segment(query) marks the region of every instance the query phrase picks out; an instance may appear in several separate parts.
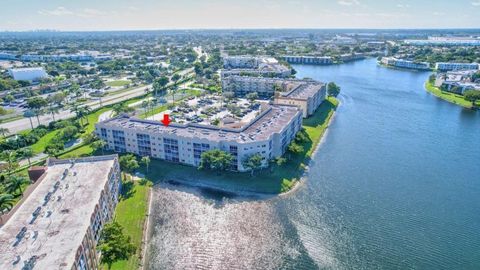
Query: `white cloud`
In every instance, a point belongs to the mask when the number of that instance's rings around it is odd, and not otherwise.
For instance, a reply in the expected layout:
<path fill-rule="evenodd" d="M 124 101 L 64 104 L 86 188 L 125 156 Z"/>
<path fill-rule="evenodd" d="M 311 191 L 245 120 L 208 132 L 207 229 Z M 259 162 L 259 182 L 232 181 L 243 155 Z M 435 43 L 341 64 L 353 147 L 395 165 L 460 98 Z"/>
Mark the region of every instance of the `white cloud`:
<path fill-rule="evenodd" d="M 443 16 L 446 14 L 444 12 L 440 12 L 437 11 L 433 12 L 433 15 L 436 16 Z"/>
<path fill-rule="evenodd" d="M 475 1 L 477 2 L 472 2 L 470 3 L 474 6 L 480 6 L 480 0 Z"/>
<path fill-rule="evenodd" d="M 38 11 L 39 14 L 43 15 L 64 16 L 75 16 L 85 18 L 98 17 L 108 15 L 108 13 L 100 10 L 89 8 L 85 8 L 81 10 L 73 11 L 61 6 L 51 10 L 47 10 L 43 9 Z"/>
<path fill-rule="evenodd" d="M 61 6 L 51 10 L 45 10 L 43 9 L 38 11 L 39 14 L 46 15 L 60 16 L 71 15 L 73 14 L 73 12 L 64 7 L 61 7 Z"/>
<path fill-rule="evenodd" d="M 76 14 L 77 16 L 82 17 L 95 17 L 102 16 L 106 15 L 106 13 L 102 11 L 95 9 L 85 8 L 80 12 Z"/>
<path fill-rule="evenodd" d="M 359 5 L 360 5 L 360 4 L 359 0 L 339 0 L 337 3 L 340 5 L 346 6 Z"/>
<path fill-rule="evenodd" d="M 409 8 L 412 7 L 408 4 L 397 4 L 397 7 L 400 8 Z"/>

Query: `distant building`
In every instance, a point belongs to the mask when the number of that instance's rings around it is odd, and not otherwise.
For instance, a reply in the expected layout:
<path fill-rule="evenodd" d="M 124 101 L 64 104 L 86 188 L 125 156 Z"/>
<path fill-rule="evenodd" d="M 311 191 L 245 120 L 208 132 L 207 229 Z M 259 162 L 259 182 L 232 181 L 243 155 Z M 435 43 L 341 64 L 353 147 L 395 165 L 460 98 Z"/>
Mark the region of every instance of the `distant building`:
<path fill-rule="evenodd" d="M 0 52 L 0 60 L 17 60 L 17 58 L 15 54 L 8 53 L 4 52 Z"/>
<path fill-rule="evenodd" d="M 167 126 L 157 121 L 143 120 L 126 116 L 120 116 L 96 124 L 96 134 L 108 144 L 108 148 L 117 152 L 128 152 L 143 156 L 149 156 L 171 162 L 195 166 L 199 166 L 202 152 L 214 149 L 219 149 L 229 153 L 234 157 L 229 169 L 239 171 L 247 171 L 242 162 L 251 155 L 258 154 L 263 157 L 263 167 L 268 166 L 268 161 L 273 158 L 278 157 L 284 154 L 290 142 L 294 139 L 297 132 L 301 129 L 302 121 L 302 114 L 296 106 L 265 105 L 259 115 L 249 122 L 233 127 L 222 127 L 189 123 L 185 124 L 173 123 Z"/>
<path fill-rule="evenodd" d="M 293 64 L 302 64 L 321 65 L 328 65 L 333 64 L 333 59 L 332 57 L 324 56 L 283 56 L 283 59 L 287 62 Z"/>
<path fill-rule="evenodd" d="M 480 91 L 480 83 L 474 82 L 472 78 L 473 74 L 477 72 L 476 70 L 459 70 L 455 71 L 450 71 L 443 73 L 438 74 L 435 82 L 435 86 L 440 87 L 445 91 L 453 92 L 459 94 L 464 94 L 468 90 L 475 90 Z"/>
<path fill-rule="evenodd" d="M 292 72 L 291 68 L 279 63 L 275 58 L 269 57 L 245 56 L 229 56 L 224 58 L 224 68 L 221 72 L 221 77 L 222 79 L 226 77 L 234 75 L 249 76 L 277 77 L 286 77 L 291 76 Z"/>
<path fill-rule="evenodd" d="M 400 68 L 406 69 L 425 70 L 430 70 L 430 64 L 427 62 L 419 62 L 401 59 L 399 59 L 392 57 L 383 57 L 380 62 L 385 65 Z"/>
<path fill-rule="evenodd" d="M 2 217 L 2 222 L 6 222 L 0 230 L 0 269 L 18 270 L 31 269 L 68 269 L 83 270 L 98 269 L 100 264 L 96 248 L 103 226 L 112 219 L 118 200 L 121 184 L 120 169 L 117 155 L 105 156 L 63 160 L 49 159 L 44 174 L 30 187 L 34 188 L 7 216 Z"/>
<path fill-rule="evenodd" d="M 35 67 L 33 68 L 13 68 L 8 70 L 10 75 L 16 80 L 35 81 L 45 78 L 48 76 L 43 67 Z"/>
<path fill-rule="evenodd" d="M 477 63 L 459 63 L 443 62 L 439 62 L 438 64 L 437 62 L 435 68 L 439 71 L 450 71 L 469 70 L 478 70 L 479 68 L 479 64 Z"/>
<path fill-rule="evenodd" d="M 275 96 L 275 104 L 292 105 L 298 106 L 302 109 L 303 117 L 307 117 L 315 112 L 318 107 L 326 98 L 326 85 L 320 82 L 308 79 L 301 80 L 297 79 L 271 78 L 252 77 L 240 76 L 231 76 L 222 81 L 223 92 L 232 92 L 241 97 L 251 93 L 255 92 L 260 96 L 258 97 L 269 98 Z"/>
<path fill-rule="evenodd" d="M 405 40 L 404 43 L 409 45 L 424 46 L 430 45 L 441 46 L 480 46 L 480 39 L 476 38 L 468 37 L 430 37 L 426 40 Z"/>

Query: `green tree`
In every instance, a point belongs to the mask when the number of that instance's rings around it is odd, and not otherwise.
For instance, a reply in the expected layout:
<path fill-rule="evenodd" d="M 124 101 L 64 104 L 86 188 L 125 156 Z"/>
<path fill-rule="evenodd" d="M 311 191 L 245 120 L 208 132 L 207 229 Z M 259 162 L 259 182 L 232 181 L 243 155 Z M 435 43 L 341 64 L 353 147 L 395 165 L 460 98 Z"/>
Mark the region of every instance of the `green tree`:
<path fill-rule="evenodd" d="M 261 168 L 263 163 L 264 158 L 258 153 L 256 153 L 245 158 L 242 162 L 243 167 L 249 170 L 250 170 L 252 176 L 254 175 L 254 171 Z"/>
<path fill-rule="evenodd" d="M 101 149 L 102 153 L 102 155 L 104 155 L 104 151 L 105 147 L 107 144 L 105 141 L 101 140 L 97 140 L 91 143 L 93 149 L 94 148 L 96 152 L 99 149 Z"/>
<path fill-rule="evenodd" d="M 480 91 L 474 90 L 467 90 L 464 95 L 464 99 L 468 101 L 472 102 L 472 106 L 475 106 L 475 104 L 479 99 L 480 101 Z"/>
<path fill-rule="evenodd" d="M 41 97 L 34 97 L 27 100 L 27 106 L 31 109 L 41 109 L 47 105 L 48 104 L 47 100 Z"/>
<path fill-rule="evenodd" d="M 304 152 L 304 147 L 300 145 L 295 142 L 291 142 L 288 147 L 288 151 L 293 154 L 296 154 L 294 155 L 300 154 Z"/>
<path fill-rule="evenodd" d="M 26 147 L 19 150 L 19 155 L 23 158 L 29 159 L 28 160 L 29 166 L 31 166 L 31 160 L 30 160 L 34 155 L 34 153 L 31 147 Z"/>
<path fill-rule="evenodd" d="M 139 168 L 139 165 L 137 160 L 135 156 L 131 154 L 127 154 L 120 157 L 119 161 L 121 169 L 126 172 L 129 173 L 131 173 L 138 168 Z"/>
<path fill-rule="evenodd" d="M 21 195 L 23 192 L 23 185 L 29 184 L 30 182 L 27 178 L 23 176 L 13 175 L 11 176 L 10 176 L 5 185 L 5 189 L 8 193 L 12 194 L 17 191 L 20 191 L 17 194 Z"/>
<path fill-rule="evenodd" d="M 51 114 L 54 122 L 55 120 L 56 122 L 55 118 L 55 114 L 59 113 L 59 111 L 58 107 L 52 106 L 51 106 L 47 108 L 46 111 L 46 112 Z"/>
<path fill-rule="evenodd" d="M 206 169 L 219 171 L 223 171 L 228 169 L 230 165 L 233 160 L 233 156 L 229 153 L 218 149 L 214 149 L 203 152 L 201 155 L 201 161 L 199 167 L 199 169 Z"/>
<path fill-rule="evenodd" d="M 248 93 L 246 96 L 246 97 L 250 102 L 254 102 L 257 98 L 258 100 L 258 93 L 256 92 L 250 92 L 252 93 Z"/>
<path fill-rule="evenodd" d="M 32 121 L 32 117 L 36 116 L 35 115 L 35 113 L 31 110 L 26 110 L 23 115 L 25 117 L 29 118 L 30 124 L 31 124 L 31 128 L 34 129 L 33 123 Z"/>
<path fill-rule="evenodd" d="M 113 106 L 113 112 L 117 115 L 124 113 L 129 113 L 134 111 L 134 108 L 130 107 L 123 103 L 119 104 L 117 104 Z"/>
<path fill-rule="evenodd" d="M 175 86 L 180 79 L 181 79 L 181 75 L 180 75 L 177 73 L 175 73 L 171 78 L 171 80 L 174 82 Z"/>
<path fill-rule="evenodd" d="M 106 224 L 103 229 L 101 237 L 99 243 L 99 249 L 101 252 L 101 263 L 106 263 L 110 270 L 113 263 L 122 260 L 126 260 L 135 252 L 136 248 L 131 242 L 130 236 L 124 235 L 122 226 L 118 222 L 114 221 Z"/>
<path fill-rule="evenodd" d="M 161 77 L 155 80 L 153 86 L 154 92 L 155 90 L 155 96 L 158 96 L 158 92 L 161 91 L 165 91 L 165 89 L 169 81 L 169 78 L 165 76 L 161 76 Z"/>
<path fill-rule="evenodd" d="M 149 170 L 149 166 L 151 161 L 150 158 L 151 157 L 145 156 L 141 158 L 142 165 L 143 163 L 146 167 L 146 171 L 148 175 Z"/>
<path fill-rule="evenodd" d="M 7 150 L 0 153 L 0 159 L 6 161 L 7 163 L 7 168 L 8 172 L 9 172 L 13 171 L 17 166 L 18 168 L 18 155 L 16 151 L 12 150 Z"/>
<path fill-rule="evenodd" d="M 13 206 L 15 202 L 14 196 L 10 194 L 8 194 L 2 193 L 4 194 L 0 194 L 0 213 L 4 213 L 6 211 L 10 210 Z"/>
<path fill-rule="evenodd" d="M 327 89 L 328 95 L 331 96 L 335 97 L 339 94 L 341 89 L 339 89 L 341 88 L 334 83 L 335 82 L 330 82 L 329 84 L 328 82 Z"/>

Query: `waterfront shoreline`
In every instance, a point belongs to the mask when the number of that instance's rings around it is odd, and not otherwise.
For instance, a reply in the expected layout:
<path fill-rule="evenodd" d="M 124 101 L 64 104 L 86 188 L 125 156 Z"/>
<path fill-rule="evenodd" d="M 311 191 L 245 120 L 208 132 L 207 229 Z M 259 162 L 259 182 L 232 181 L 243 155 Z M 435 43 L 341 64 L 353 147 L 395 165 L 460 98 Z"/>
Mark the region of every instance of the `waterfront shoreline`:
<path fill-rule="evenodd" d="M 471 102 L 466 101 L 461 97 L 458 95 L 454 93 L 445 92 L 435 86 L 427 80 L 424 85 L 424 89 L 429 93 L 438 98 L 445 101 L 462 107 L 468 109 L 475 110 L 474 106 L 472 106 Z"/>
<path fill-rule="evenodd" d="M 330 98 L 326 100 L 332 107 L 327 110 L 323 109 L 323 113 L 327 113 L 323 119 L 321 116 L 322 111 L 319 111 L 318 119 L 311 119 L 310 122 L 314 122 L 315 126 L 311 127 L 311 123 L 304 123 L 302 127 L 315 131 L 321 131 L 317 135 L 313 134 L 308 134 L 311 138 L 311 145 L 306 145 L 305 150 L 302 157 L 294 157 L 291 161 L 292 166 L 301 171 L 300 175 L 289 178 L 286 174 L 281 180 L 274 177 L 267 179 L 266 176 L 270 176 L 275 170 L 286 171 L 285 165 L 272 169 L 263 169 L 254 176 L 255 181 L 265 181 L 259 185 L 255 185 L 255 182 L 248 182 L 247 178 L 251 178 L 245 173 L 240 174 L 224 172 L 224 174 L 216 175 L 212 172 L 200 171 L 196 168 L 179 165 L 169 164 L 165 165 L 163 161 L 153 161 L 158 164 L 151 166 L 164 171 L 161 167 L 165 166 L 169 167 L 169 172 L 161 176 L 146 175 L 150 179 L 157 179 L 156 183 L 165 183 L 176 184 L 199 188 L 205 188 L 215 190 L 219 192 L 231 193 L 236 196 L 245 197 L 255 197 L 266 198 L 289 194 L 297 190 L 306 179 L 306 175 L 309 170 L 310 160 L 324 142 L 330 125 L 335 117 L 336 110 L 340 104 L 337 98 Z M 288 186 L 283 189 L 279 187 L 285 181 L 287 181 Z M 242 180 L 242 182 L 235 181 L 229 178 L 236 178 Z M 183 166 L 180 168 L 173 168 L 173 166 Z M 306 166 L 303 162 L 307 162 Z M 315 120 L 319 121 L 316 124 Z"/>

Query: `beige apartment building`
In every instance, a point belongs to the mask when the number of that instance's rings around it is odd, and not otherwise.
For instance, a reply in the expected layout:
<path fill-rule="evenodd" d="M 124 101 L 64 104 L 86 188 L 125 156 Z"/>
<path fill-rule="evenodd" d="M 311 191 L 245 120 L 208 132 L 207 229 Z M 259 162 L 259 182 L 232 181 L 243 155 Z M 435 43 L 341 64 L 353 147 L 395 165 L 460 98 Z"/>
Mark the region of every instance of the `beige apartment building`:
<path fill-rule="evenodd" d="M 4 219 L 5 224 L 0 228 L 0 269 L 50 269 L 83 270 L 98 269 L 99 265 L 98 254 L 96 248 L 103 226 L 112 219 L 121 187 L 120 169 L 117 155 L 103 156 L 61 160 L 49 159 L 46 166 L 40 171 L 41 175 L 37 181 L 32 192 L 15 207 Z"/>
<path fill-rule="evenodd" d="M 265 104 L 257 116 L 248 123 L 238 123 L 234 126 L 222 127 L 190 123 L 186 124 L 172 123 L 168 126 L 164 126 L 161 122 L 140 119 L 124 115 L 105 121 L 96 124 L 96 134 L 108 144 L 108 148 L 117 152 L 128 152 L 143 156 L 147 156 L 172 162 L 185 164 L 197 167 L 201 161 L 201 153 L 213 149 L 219 149 L 231 153 L 234 158 L 231 165 L 231 170 L 246 171 L 242 164 L 243 160 L 254 154 L 260 154 L 263 158 L 263 165 L 267 166 L 270 159 L 281 156 L 286 150 L 289 143 L 294 139 L 297 132 L 301 129 L 302 121 L 302 113 L 297 106 L 273 105 Z"/>

